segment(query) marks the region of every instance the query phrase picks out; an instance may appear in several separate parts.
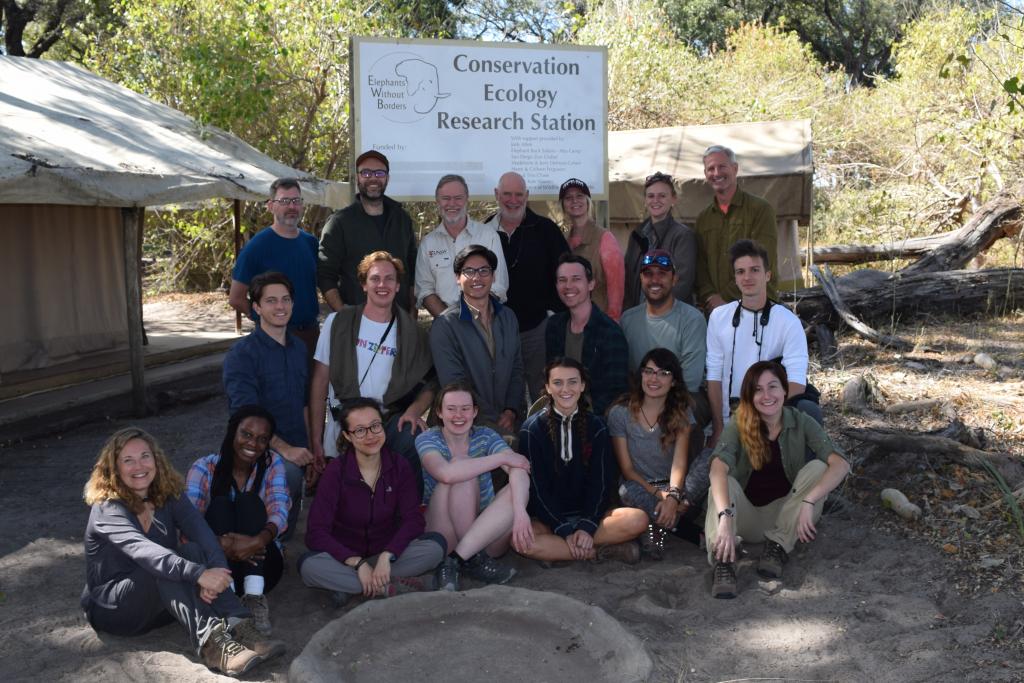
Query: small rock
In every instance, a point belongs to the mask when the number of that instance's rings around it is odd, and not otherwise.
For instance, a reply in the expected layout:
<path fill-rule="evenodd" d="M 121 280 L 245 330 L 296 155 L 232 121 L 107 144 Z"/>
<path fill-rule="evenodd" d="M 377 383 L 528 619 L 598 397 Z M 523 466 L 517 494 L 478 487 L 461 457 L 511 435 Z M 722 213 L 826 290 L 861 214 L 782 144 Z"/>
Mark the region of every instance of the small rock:
<path fill-rule="evenodd" d="M 1005 558 L 996 557 L 990 556 L 982 556 L 979 563 L 981 567 L 986 569 L 991 568 L 997 567 L 1001 565 L 1005 562 Z"/>
<path fill-rule="evenodd" d="M 904 367 L 920 371 L 925 371 L 928 369 L 926 365 L 922 363 L 914 361 L 908 361 L 904 363 Z"/>
<path fill-rule="evenodd" d="M 779 580 L 759 579 L 759 589 L 767 595 L 774 595 L 780 592 L 783 587 L 783 583 Z"/>
<path fill-rule="evenodd" d="M 974 354 L 970 352 L 966 352 L 956 356 L 953 361 L 960 364 L 968 364 L 974 362 Z"/>
<path fill-rule="evenodd" d="M 953 511 L 962 514 L 971 519 L 975 519 L 976 520 L 981 518 L 981 513 L 976 509 L 968 505 L 961 504 L 954 506 Z"/>
<path fill-rule="evenodd" d="M 983 353 L 978 353 L 973 358 L 973 362 L 977 365 L 987 370 L 990 370 L 996 367 L 996 362 L 989 354 Z"/>

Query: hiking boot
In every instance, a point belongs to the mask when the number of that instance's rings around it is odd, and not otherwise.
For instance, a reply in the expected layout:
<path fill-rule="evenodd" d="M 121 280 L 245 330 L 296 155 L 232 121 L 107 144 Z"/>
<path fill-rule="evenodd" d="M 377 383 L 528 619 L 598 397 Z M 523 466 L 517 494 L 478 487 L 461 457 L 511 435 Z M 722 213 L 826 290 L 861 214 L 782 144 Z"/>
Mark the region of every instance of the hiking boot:
<path fill-rule="evenodd" d="M 253 619 L 243 619 L 230 630 L 234 640 L 258 655 L 265 661 L 281 655 L 285 652 L 286 646 L 282 641 L 268 639 L 257 629 Z"/>
<path fill-rule="evenodd" d="M 272 632 L 272 626 L 269 617 L 269 605 L 265 594 L 260 595 L 246 594 L 241 597 L 241 602 L 252 614 L 252 620 L 254 628 L 260 633 L 265 636 L 269 636 Z"/>
<path fill-rule="evenodd" d="M 781 579 L 784 565 L 788 560 L 788 555 L 781 545 L 771 540 L 766 540 L 764 549 L 758 563 L 757 572 L 760 576 L 769 579 Z"/>
<path fill-rule="evenodd" d="M 596 553 L 596 559 L 598 562 L 617 561 L 632 565 L 640 562 L 640 546 L 634 541 L 628 541 L 623 543 L 604 545 L 597 548 Z"/>
<path fill-rule="evenodd" d="M 472 578 L 488 584 L 503 584 L 509 581 L 515 574 L 516 570 L 500 562 L 482 550 L 465 563 L 463 568 Z"/>
<path fill-rule="evenodd" d="M 734 563 L 717 562 L 713 570 L 712 597 L 719 599 L 731 599 L 736 597 L 737 593 L 737 587 L 735 567 Z"/>
<path fill-rule="evenodd" d="M 200 650 L 200 657 L 203 663 L 214 671 L 219 671 L 230 676 L 237 676 L 248 671 L 264 660 L 254 651 L 249 649 L 232 638 L 224 621 L 219 621 L 210 630 L 205 641 Z"/>
<path fill-rule="evenodd" d="M 656 561 L 660 561 L 664 558 L 665 535 L 665 531 L 660 527 L 654 524 L 649 524 L 647 532 L 640 536 L 640 545 L 641 555 Z"/>
<path fill-rule="evenodd" d="M 329 593 L 333 604 L 338 608 L 344 607 L 353 595 L 351 594 L 339 591 Z"/>
<path fill-rule="evenodd" d="M 448 591 L 453 592 L 459 590 L 459 565 L 457 560 L 447 555 L 438 566 L 435 572 L 435 578 L 436 590 Z"/>

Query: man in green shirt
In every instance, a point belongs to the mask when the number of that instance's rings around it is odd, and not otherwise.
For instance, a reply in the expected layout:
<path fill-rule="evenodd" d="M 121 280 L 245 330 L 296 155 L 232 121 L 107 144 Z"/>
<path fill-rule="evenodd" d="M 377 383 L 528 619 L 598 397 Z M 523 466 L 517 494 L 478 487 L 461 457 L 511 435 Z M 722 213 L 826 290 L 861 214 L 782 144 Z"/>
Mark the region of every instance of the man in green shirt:
<path fill-rule="evenodd" d="M 775 211 L 766 200 L 738 189 L 737 181 L 738 169 L 735 153 L 728 147 L 714 145 L 706 149 L 703 156 L 705 179 L 714 192 L 713 202 L 697 216 L 696 223 L 697 242 L 696 293 L 697 303 L 709 312 L 720 305 L 740 299 L 740 293 L 735 283 L 729 256 L 729 247 L 740 239 L 752 239 L 766 248 L 772 262 L 765 266 L 773 274 L 768 286 L 768 297 L 777 301 L 775 268 L 777 257 L 777 231 Z"/>

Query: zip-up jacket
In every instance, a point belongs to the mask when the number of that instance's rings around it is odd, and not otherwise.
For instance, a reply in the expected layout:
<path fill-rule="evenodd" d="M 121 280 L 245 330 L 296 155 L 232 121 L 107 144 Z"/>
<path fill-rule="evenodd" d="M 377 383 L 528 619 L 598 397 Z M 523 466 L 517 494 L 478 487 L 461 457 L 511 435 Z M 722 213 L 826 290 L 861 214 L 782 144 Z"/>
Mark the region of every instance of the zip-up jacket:
<path fill-rule="evenodd" d="M 351 557 L 367 557 L 385 551 L 399 557 L 411 541 L 424 532 L 425 525 L 414 475 L 410 466 L 401 456 L 386 447 L 381 452 L 381 471 L 373 490 L 362 479 L 354 450 L 350 447 L 346 453 L 330 462 L 322 475 L 307 521 L 306 544 L 309 550 L 328 553 L 340 563 Z"/>

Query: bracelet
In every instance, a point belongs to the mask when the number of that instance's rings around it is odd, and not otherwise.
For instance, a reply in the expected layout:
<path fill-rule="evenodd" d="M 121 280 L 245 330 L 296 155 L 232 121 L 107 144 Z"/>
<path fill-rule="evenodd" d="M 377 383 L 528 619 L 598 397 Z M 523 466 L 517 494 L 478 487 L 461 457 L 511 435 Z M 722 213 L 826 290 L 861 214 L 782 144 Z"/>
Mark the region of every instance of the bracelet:
<path fill-rule="evenodd" d="M 731 518 L 735 518 L 735 509 L 731 506 L 724 509 L 718 513 L 719 520 L 723 515 Z"/>
<path fill-rule="evenodd" d="M 367 563 L 367 559 L 364 557 L 359 560 L 353 568 L 354 569 L 358 572 L 361 566 Z"/>
<path fill-rule="evenodd" d="M 812 505 L 813 506 L 817 504 L 804 498 L 802 502 Z"/>
<path fill-rule="evenodd" d="M 670 489 L 666 495 L 666 499 L 669 498 L 675 499 L 677 503 L 682 503 L 682 498 L 679 492 Z"/>

